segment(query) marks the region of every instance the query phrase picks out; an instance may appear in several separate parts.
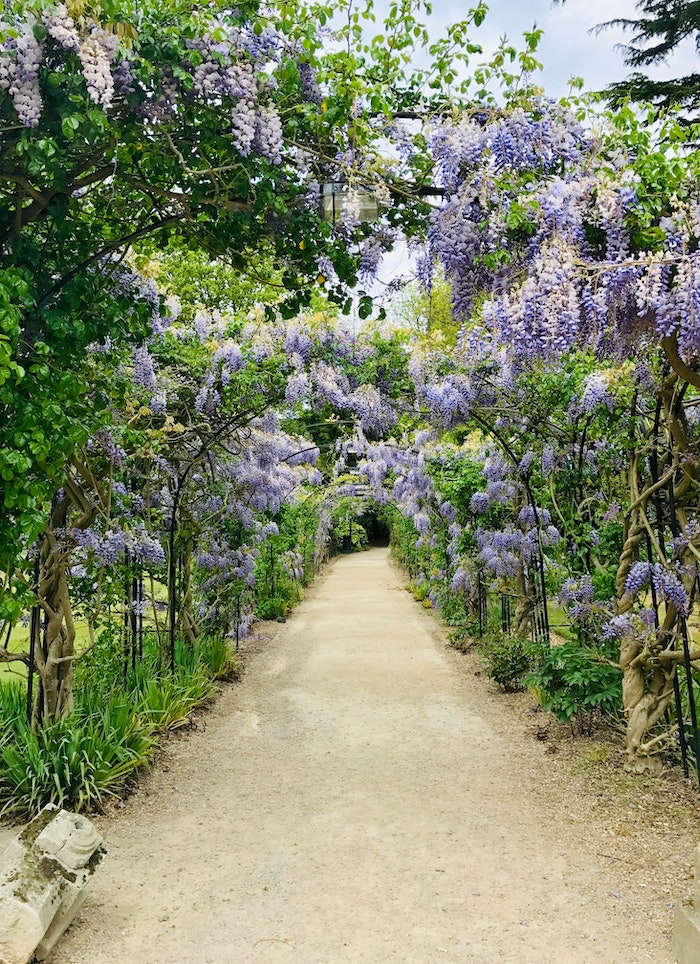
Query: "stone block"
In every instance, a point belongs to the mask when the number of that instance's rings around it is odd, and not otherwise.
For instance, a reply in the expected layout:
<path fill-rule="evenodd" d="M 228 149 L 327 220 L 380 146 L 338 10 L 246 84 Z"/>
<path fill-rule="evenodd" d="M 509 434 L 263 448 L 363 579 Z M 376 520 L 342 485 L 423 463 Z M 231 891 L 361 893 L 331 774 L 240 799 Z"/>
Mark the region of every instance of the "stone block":
<path fill-rule="evenodd" d="M 678 964 L 700 964 L 700 847 L 697 847 L 695 855 L 695 876 L 693 898 L 689 903 L 680 904 L 676 906 L 673 932 L 673 949 Z"/>
<path fill-rule="evenodd" d="M 0 856 L 0 964 L 25 964 L 34 959 L 43 960 L 72 921 L 84 899 L 86 886 L 104 856 L 105 850 L 102 838 L 88 819 L 48 804 L 41 813 L 23 828 Z"/>

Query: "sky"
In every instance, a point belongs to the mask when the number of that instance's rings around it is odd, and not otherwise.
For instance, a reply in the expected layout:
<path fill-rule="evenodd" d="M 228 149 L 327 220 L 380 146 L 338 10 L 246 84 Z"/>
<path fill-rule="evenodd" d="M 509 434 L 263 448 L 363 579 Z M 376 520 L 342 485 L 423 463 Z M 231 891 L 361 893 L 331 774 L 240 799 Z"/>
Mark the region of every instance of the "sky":
<path fill-rule="evenodd" d="M 569 0 L 563 5 L 553 5 L 552 0 L 486 0 L 489 12 L 484 22 L 475 34 L 475 38 L 487 51 L 497 46 L 499 38 L 505 34 L 511 42 L 520 41 L 524 30 L 530 30 L 535 23 L 545 32 L 539 47 L 539 58 L 545 69 L 536 76 L 548 95 L 557 97 L 568 93 L 567 81 L 572 76 L 583 76 L 586 90 L 596 90 L 623 78 L 632 71 L 624 64 L 622 53 L 614 48 L 631 36 L 618 28 L 611 28 L 598 33 L 590 32 L 597 24 L 617 18 L 636 19 L 635 0 Z M 698 69 L 698 55 L 690 42 L 673 59 L 672 64 L 645 70 L 651 77 L 675 76 Z M 440 19 L 445 23 L 463 18 L 471 0 L 437 0 L 434 9 L 440 11 Z"/>

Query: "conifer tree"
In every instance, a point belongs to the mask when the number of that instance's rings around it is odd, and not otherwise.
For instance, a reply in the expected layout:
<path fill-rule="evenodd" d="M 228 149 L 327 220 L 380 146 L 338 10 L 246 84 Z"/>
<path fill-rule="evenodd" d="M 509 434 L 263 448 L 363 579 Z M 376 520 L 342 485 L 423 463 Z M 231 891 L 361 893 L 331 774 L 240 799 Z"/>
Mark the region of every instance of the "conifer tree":
<path fill-rule="evenodd" d="M 617 18 L 598 25 L 597 30 L 621 26 L 630 36 L 630 42 L 622 47 L 625 64 L 633 68 L 646 68 L 661 63 L 685 40 L 692 39 L 700 54 L 700 0 L 639 0 L 635 5 L 641 16 L 634 18 Z M 605 91 L 613 104 L 618 105 L 627 100 L 651 102 L 662 110 L 678 105 L 694 113 L 700 104 L 700 70 L 680 77 L 661 79 L 652 79 L 637 69 L 630 76 L 609 86 Z"/>

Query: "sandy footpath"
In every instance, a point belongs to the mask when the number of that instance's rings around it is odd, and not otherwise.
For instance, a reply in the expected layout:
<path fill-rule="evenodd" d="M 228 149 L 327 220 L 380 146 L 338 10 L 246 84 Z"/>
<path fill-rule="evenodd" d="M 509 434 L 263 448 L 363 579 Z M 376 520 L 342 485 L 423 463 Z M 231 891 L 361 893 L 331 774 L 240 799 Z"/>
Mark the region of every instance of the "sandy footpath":
<path fill-rule="evenodd" d="M 78 919 L 52 956 L 49 964 L 208 964 L 446 962 L 541 964 L 671 962 L 669 895 L 647 884 L 627 838 L 607 829 L 606 817 L 574 799 L 561 759 L 547 756 L 544 746 L 505 715 L 498 694 L 447 646 L 436 621 L 413 601 L 381 548 L 338 559 L 285 626 L 249 663 L 241 684 L 230 687 L 192 733 L 170 740 L 142 789 L 107 816 L 95 818 L 110 850 Z M 679 898 L 688 882 L 679 879 Z"/>

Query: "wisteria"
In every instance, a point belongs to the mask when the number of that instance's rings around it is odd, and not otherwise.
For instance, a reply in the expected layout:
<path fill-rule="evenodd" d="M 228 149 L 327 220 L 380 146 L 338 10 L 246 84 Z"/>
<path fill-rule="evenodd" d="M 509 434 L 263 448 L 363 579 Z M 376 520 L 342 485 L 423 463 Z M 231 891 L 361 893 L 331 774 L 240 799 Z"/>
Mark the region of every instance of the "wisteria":
<path fill-rule="evenodd" d="M 260 108 L 256 121 L 256 126 L 253 146 L 260 155 L 267 158 L 275 164 L 281 163 L 282 159 L 283 135 L 281 119 L 274 104 L 264 104 Z"/>
<path fill-rule="evenodd" d="M 522 532 L 511 525 L 507 525 L 503 530 L 493 531 L 478 529 L 476 533 L 476 538 L 479 551 L 479 559 L 485 568 L 496 578 L 516 577 L 522 565 L 521 552 L 523 545 Z"/>
<path fill-rule="evenodd" d="M 220 366 L 219 376 L 223 385 L 228 385 L 234 373 L 241 370 L 244 364 L 243 352 L 241 346 L 236 342 L 231 339 L 227 339 L 217 349 L 213 361 L 213 367 Z"/>
<path fill-rule="evenodd" d="M 560 589 L 558 596 L 559 602 L 565 607 L 572 626 L 584 644 L 590 645 L 598 634 L 604 639 L 611 638 L 616 634 L 615 619 L 612 615 L 611 600 L 597 598 L 592 576 L 584 574 L 579 576 L 566 579 Z M 621 620 L 625 626 L 629 626 L 629 620 Z"/>
<path fill-rule="evenodd" d="M 157 384 L 153 361 L 146 346 L 141 346 L 132 350 L 132 359 L 135 383 L 149 389 L 155 389 Z"/>
<path fill-rule="evenodd" d="M 53 11 L 44 11 L 43 20 L 49 38 L 69 53 L 76 53 L 81 63 L 88 94 L 93 101 L 106 109 L 111 106 L 114 94 L 114 82 L 112 68 L 117 46 L 117 38 L 92 22 L 89 34 L 81 36 L 65 5 L 59 3 Z M 40 35 L 38 22 L 27 20 L 17 26 L 18 36 L 13 38 L 12 29 L 8 29 L 8 38 L 0 52 L 0 86 L 12 95 L 19 119 L 28 127 L 37 127 L 42 109 L 42 100 L 38 82 L 38 71 L 43 60 L 45 43 L 36 39 Z"/>
<path fill-rule="evenodd" d="M 143 302 L 150 307 L 150 327 L 153 334 L 160 334 L 169 326 L 171 318 L 163 309 L 160 293 L 153 280 L 134 270 L 120 259 L 112 258 L 102 258 L 97 273 L 99 282 L 103 284 L 105 278 L 116 297 L 124 299 L 132 312 Z"/>
<path fill-rule="evenodd" d="M 31 22 L 23 22 L 16 27 L 17 37 L 13 36 L 12 25 L 1 25 L 7 32 L 4 47 L 0 49 L 0 89 L 7 91 L 13 99 L 15 109 L 20 120 L 26 127 L 35 127 L 38 123 L 42 108 L 42 100 L 39 84 L 38 76 L 43 54 L 43 46 L 37 39 Z"/>
<path fill-rule="evenodd" d="M 116 54 L 117 38 L 95 26 L 90 35 L 79 45 L 78 56 L 81 62 L 88 93 L 91 100 L 105 109 L 111 108 L 114 95 L 114 80 L 112 74 L 112 63 Z"/>
<path fill-rule="evenodd" d="M 684 633 L 682 618 L 689 619 L 700 539 L 694 529 L 697 516 L 697 369 L 699 349 L 697 160 L 674 120 L 668 119 L 642 134 L 641 120 L 627 115 L 596 117 L 593 137 L 566 108 L 535 98 L 504 110 L 457 112 L 435 124 L 429 144 L 443 197 L 430 225 L 427 249 L 420 261 L 420 280 L 434 294 L 438 267 L 449 282 L 454 320 L 462 325 L 454 355 L 422 345 L 409 365 L 417 394 L 435 423 L 449 430 L 482 432 L 500 455 L 486 467 L 484 486 L 468 493 L 470 524 L 479 527 L 478 559 L 498 579 L 520 579 L 519 567 L 543 561 L 548 580 L 563 583 L 573 621 L 590 629 L 618 610 L 611 631 L 620 642 L 620 666 L 626 678 L 625 694 L 645 694 L 626 704 L 630 756 L 642 756 L 644 726 L 655 726 L 671 692 L 652 671 L 657 654 Z M 651 596 L 661 611 L 655 617 L 665 628 L 657 635 L 645 616 Z M 544 497 L 565 540 L 557 550 L 559 535 L 537 502 Z M 547 396 L 540 401 L 530 387 L 539 382 Z M 563 412 L 551 412 L 566 398 Z"/>
<path fill-rule="evenodd" d="M 635 595 L 645 586 L 649 584 L 653 570 L 653 566 L 649 563 L 639 562 L 634 564 L 631 568 L 626 581 L 625 588 L 626 592 Z"/>
<path fill-rule="evenodd" d="M 322 104 L 323 96 L 317 81 L 316 75 L 313 67 L 308 62 L 302 61 L 298 65 L 302 92 L 305 99 L 311 103 L 318 105 Z"/>
<path fill-rule="evenodd" d="M 470 498 L 470 509 L 477 515 L 482 515 L 488 512 L 491 505 L 491 498 L 487 492 L 477 492 Z"/>
<path fill-rule="evenodd" d="M 546 444 L 543 448 L 541 458 L 541 470 L 544 477 L 548 477 L 552 472 L 554 470 L 556 457 L 555 451 L 553 447 Z"/>
<path fill-rule="evenodd" d="M 112 564 L 118 561 L 126 551 L 137 561 L 159 565 L 165 561 L 165 552 L 160 542 L 147 532 L 143 523 L 135 523 L 130 529 L 107 529 L 103 531 L 92 529 L 70 529 L 67 534 L 85 554 L 86 558 L 91 558 L 102 564 Z"/>
<path fill-rule="evenodd" d="M 612 405 L 612 400 L 608 392 L 608 387 L 605 380 L 601 375 L 597 373 L 588 377 L 585 382 L 583 394 L 580 400 L 579 406 L 581 411 L 585 413 L 593 413 L 597 407 L 602 404 Z"/>
<path fill-rule="evenodd" d="M 660 599 L 673 605 L 680 614 L 687 615 L 689 610 L 689 602 L 687 593 L 679 575 L 661 563 L 649 564 L 637 563 L 630 572 L 626 586 L 626 591 L 632 595 L 636 594 L 646 585 L 652 582 Z"/>
<path fill-rule="evenodd" d="M 611 522 L 615 520 L 618 516 L 621 510 L 619 503 L 615 501 L 610 504 L 606 510 L 602 520 L 605 523 Z"/>
<path fill-rule="evenodd" d="M 430 241 L 432 256 L 423 263 L 441 263 L 450 282 L 457 316 L 468 319 L 477 296 L 482 300 L 478 313 L 498 345 L 532 358 L 558 359 L 576 344 L 589 344 L 604 352 L 619 351 L 622 341 L 645 329 L 663 338 L 677 333 L 682 352 L 691 357 L 700 345 L 696 322 L 696 248 L 687 231 L 692 203 L 673 195 L 669 212 L 659 219 L 659 243 L 654 250 L 635 251 L 630 229 L 641 188 L 632 165 L 614 170 L 599 142 L 589 136 L 566 110 L 541 100 L 528 109 L 445 120 L 436 128 L 431 145 L 446 199 L 434 218 Z M 603 232 L 605 243 L 597 248 L 591 239 L 593 227 Z M 513 238 L 513 226 L 530 237 L 527 243 Z"/>
<path fill-rule="evenodd" d="M 80 36 L 73 19 L 69 14 L 65 4 L 59 2 L 53 11 L 46 10 L 43 15 L 43 22 L 47 29 L 49 36 L 65 49 L 72 52 L 78 52 L 81 44 Z"/>
<path fill-rule="evenodd" d="M 88 18 L 75 22 L 64 3 L 44 11 L 41 21 L 22 17 L 4 24 L 5 39 L 0 47 L 0 88 L 10 94 L 20 121 L 28 127 L 38 126 L 43 106 L 38 77 L 40 65 L 48 58 L 53 66 L 70 55 L 77 55 L 88 99 L 106 111 L 112 110 L 116 98 L 132 96 L 140 102 L 137 110 L 146 122 L 152 124 L 165 119 L 173 111 L 178 95 L 191 96 L 190 90 L 205 103 L 229 102 L 233 141 L 240 155 L 245 158 L 253 152 L 275 164 L 281 164 L 283 151 L 282 125 L 278 110 L 269 95 L 273 85 L 268 69 L 279 61 L 281 46 L 275 30 L 268 26 L 260 34 L 249 25 L 218 20 L 199 36 L 189 38 L 185 45 L 190 54 L 175 68 L 162 70 L 158 91 L 150 90 L 150 83 L 125 45 L 121 45 L 117 33 Z M 306 97 L 311 96 L 311 79 L 307 64 L 299 80 Z"/>

